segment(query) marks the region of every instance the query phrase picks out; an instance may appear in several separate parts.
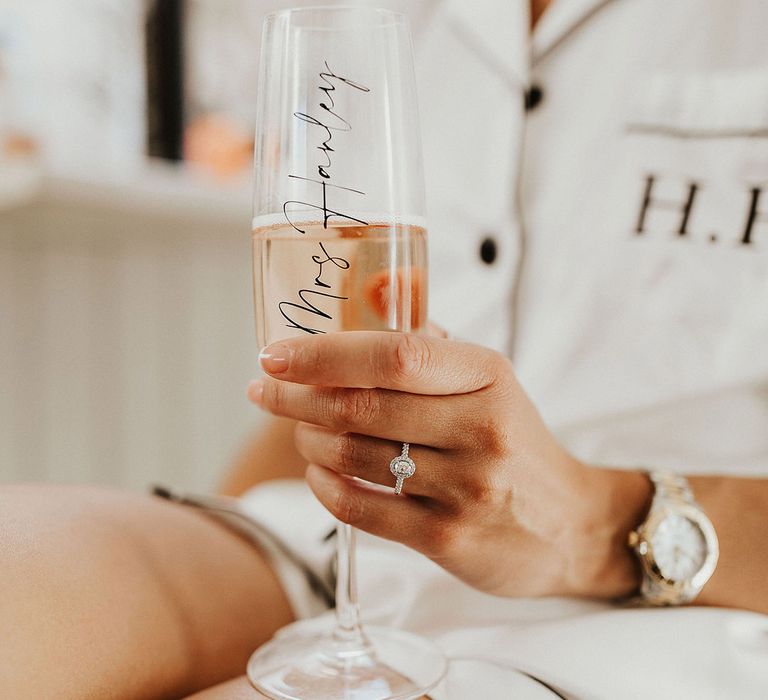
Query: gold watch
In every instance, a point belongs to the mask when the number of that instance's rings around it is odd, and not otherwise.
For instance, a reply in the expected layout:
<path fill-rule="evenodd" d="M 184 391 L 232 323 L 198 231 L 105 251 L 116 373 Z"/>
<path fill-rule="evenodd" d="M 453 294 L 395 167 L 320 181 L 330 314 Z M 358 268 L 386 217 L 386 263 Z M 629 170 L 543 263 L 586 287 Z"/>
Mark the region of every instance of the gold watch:
<path fill-rule="evenodd" d="M 635 530 L 629 534 L 628 544 L 634 550 L 640 561 L 643 577 L 640 591 L 642 600 L 649 605 L 679 605 L 693 601 L 713 574 L 719 557 L 719 544 L 713 525 L 696 501 L 686 479 L 681 476 L 666 472 L 654 471 L 648 473 L 655 489 L 651 507 L 646 520 Z"/>

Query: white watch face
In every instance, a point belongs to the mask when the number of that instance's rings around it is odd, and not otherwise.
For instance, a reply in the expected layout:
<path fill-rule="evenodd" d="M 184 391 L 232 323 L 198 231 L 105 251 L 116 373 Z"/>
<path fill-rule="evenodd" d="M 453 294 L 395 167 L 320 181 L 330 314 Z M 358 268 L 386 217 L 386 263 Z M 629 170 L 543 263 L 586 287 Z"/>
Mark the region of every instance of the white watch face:
<path fill-rule="evenodd" d="M 651 541 L 655 561 L 662 575 L 665 579 L 677 582 L 690 580 L 702 567 L 706 558 L 707 548 L 703 533 L 697 524 L 684 516 L 676 513 L 672 513 L 666 516 L 663 521 L 659 524 Z"/>

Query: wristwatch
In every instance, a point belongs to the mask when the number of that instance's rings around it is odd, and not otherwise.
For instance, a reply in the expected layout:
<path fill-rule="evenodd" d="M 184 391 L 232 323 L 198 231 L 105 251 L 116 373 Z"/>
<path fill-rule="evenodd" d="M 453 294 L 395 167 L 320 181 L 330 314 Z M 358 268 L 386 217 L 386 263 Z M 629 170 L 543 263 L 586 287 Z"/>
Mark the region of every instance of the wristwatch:
<path fill-rule="evenodd" d="M 638 556 L 642 568 L 641 599 L 646 604 L 659 606 L 684 604 L 694 600 L 714 572 L 719 555 L 718 539 L 712 523 L 695 500 L 686 478 L 666 472 L 653 471 L 648 473 L 655 490 L 650 511 L 645 521 L 635 530 L 629 534 L 628 543 Z"/>

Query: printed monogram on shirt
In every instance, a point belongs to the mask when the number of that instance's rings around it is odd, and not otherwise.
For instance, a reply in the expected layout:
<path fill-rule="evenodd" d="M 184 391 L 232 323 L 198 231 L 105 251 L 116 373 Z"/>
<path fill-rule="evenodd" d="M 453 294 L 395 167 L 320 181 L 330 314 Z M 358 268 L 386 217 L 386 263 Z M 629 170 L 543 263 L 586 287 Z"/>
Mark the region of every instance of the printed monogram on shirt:
<path fill-rule="evenodd" d="M 639 236 L 654 233 L 671 233 L 679 237 L 696 237 L 689 229 L 693 210 L 701 198 L 703 187 L 695 181 L 682 182 L 682 196 L 676 199 L 658 196 L 654 193 L 659 179 L 658 175 L 650 174 L 645 179 L 638 218 L 634 233 Z M 744 212 L 742 221 L 735 223 L 734 229 L 723 234 L 716 232 L 710 232 L 707 237 L 708 243 L 716 243 L 722 240 L 740 245 L 748 246 L 753 245 L 758 234 L 760 224 L 768 224 L 768 203 L 765 204 L 766 211 L 761 210 L 763 188 L 754 186 L 746 190 L 744 200 Z M 664 211 L 678 214 L 677 225 L 673 230 L 662 230 L 658 223 L 659 218 L 654 216 L 654 211 Z M 763 233 L 768 241 L 768 227 L 764 227 Z"/>

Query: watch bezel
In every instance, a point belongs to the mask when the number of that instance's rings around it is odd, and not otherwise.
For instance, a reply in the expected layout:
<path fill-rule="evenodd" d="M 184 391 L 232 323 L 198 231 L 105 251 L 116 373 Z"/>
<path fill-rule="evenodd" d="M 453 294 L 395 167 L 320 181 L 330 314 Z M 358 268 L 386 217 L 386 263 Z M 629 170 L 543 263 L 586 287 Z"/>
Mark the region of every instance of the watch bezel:
<path fill-rule="evenodd" d="M 671 506 L 666 504 L 652 508 L 647 519 L 637 530 L 638 540 L 634 547 L 642 566 L 644 574 L 650 577 L 654 585 L 660 588 L 667 598 L 672 602 L 677 599 L 689 600 L 696 596 L 714 573 L 719 556 L 719 545 L 714 527 L 704 512 L 695 504 L 681 503 Z M 652 541 L 660 523 L 672 514 L 681 515 L 698 526 L 704 538 L 707 551 L 704 561 L 698 571 L 689 579 L 678 581 L 665 577 L 656 563 Z"/>

